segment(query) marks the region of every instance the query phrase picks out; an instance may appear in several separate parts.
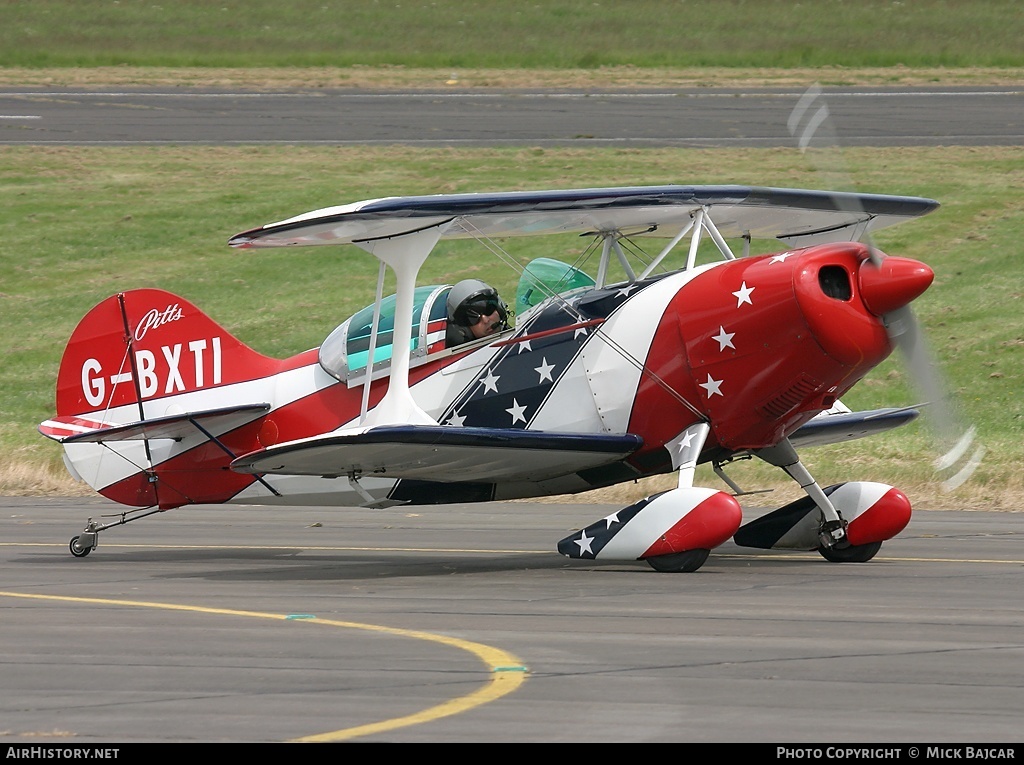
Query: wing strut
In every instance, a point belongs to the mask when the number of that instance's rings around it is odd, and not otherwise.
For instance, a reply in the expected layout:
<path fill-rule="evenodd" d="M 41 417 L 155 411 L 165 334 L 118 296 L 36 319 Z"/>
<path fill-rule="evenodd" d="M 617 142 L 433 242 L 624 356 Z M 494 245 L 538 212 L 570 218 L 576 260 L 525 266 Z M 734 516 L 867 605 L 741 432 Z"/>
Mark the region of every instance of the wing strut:
<path fill-rule="evenodd" d="M 725 260 L 735 260 L 736 256 L 714 223 L 710 214 L 704 216 L 703 224 L 712 238 L 719 250 Z"/>
<path fill-rule="evenodd" d="M 681 229 L 679 233 L 670 241 L 640 275 L 641 280 L 649 276 L 654 270 L 676 246 L 693 228 L 694 223 L 691 219 L 691 222 Z"/>
<path fill-rule="evenodd" d="M 371 427 L 388 424 L 409 424 L 438 425 L 437 421 L 418 406 L 413 399 L 409 387 L 410 349 L 412 334 L 414 294 L 418 272 L 451 221 L 394 237 L 354 242 L 359 246 L 393 269 L 396 277 L 396 302 L 392 362 L 387 392 L 377 407 L 363 418 L 362 425 Z"/>
<path fill-rule="evenodd" d="M 639 278 L 643 279 L 649 276 L 671 251 L 692 231 L 686 266 L 686 271 L 695 268 L 697 253 L 703 231 L 707 231 L 725 260 L 735 260 L 736 256 L 714 223 L 707 207 L 700 207 L 693 213 L 690 223 L 683 227 L 644 270 Z M 746 248 L 749 248 L 749 236 L 745 236 Z M 749 250 L 745 249 L 744 255 L 749 254 Z"/>
<path fill-rule="evenodd" d="M 373 377 L 373 367 L 379 328 L 380 312 L 383 295 L 383 286 L 386 270 L 385 262 L 380 262 L 371 332 L 366 365 L 366 373 L 360 413 L 360 424 L 365 422 L 368 409 L 369 396 Z"/>
<path fill-rule="evenodd" d="M 623 235 L 619 230 L 600 232 L 602 240 L 602 251 L 596 283 L 596 287 L 600 289 L 606 286 L 610 257 L 613 250 L 629 282 L 635 282 L 637 278 L 628 260 L 619 243 Z"/>

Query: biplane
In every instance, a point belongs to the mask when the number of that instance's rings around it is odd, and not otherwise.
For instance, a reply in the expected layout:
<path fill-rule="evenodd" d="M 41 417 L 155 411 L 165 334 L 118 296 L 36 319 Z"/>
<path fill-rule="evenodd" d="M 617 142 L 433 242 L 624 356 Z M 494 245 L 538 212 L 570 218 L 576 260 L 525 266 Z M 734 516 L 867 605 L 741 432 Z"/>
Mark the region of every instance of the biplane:
<path fill-rule="evenodd" d="M 95 550 L 101 530 L 185 505 L 219 503 L 377 507 L 482 502 L 574 494 L 663 474 L 679 474 L 674 488 L 645 498 L 557 541 L 556 550 L 571 559 L 645 561 L 657 571 L 694 571 L 727 539 L 752 548 L 816 551 L 832 562 L 865 562 L 910 522 L 911 500 L 895 486 L 859 480 L 821 487 L 801 461 L 798 449 L 879 434 L 917 418 L 917 407 L 850 411 L 841 398 L 894 350 L 908 305 L 931 285 L 934 272 L 917 260 L 885 255 L 864 241 L 872 232 L 934 211 L 937 201 L 917 197 L 760 187 L 668 185 L 390 197 L 320 209 L 237 234 L 228 241 L 235 249 L 334 246 L 340 258 L 376 257 L 380 271 L 376 300 L 332 331 L 319 347 L 284 359 L 268 358 L 245 345 L 184 298 L 158 289 L 135 289 L 108 297 L 93 308 L 74 330 L 59 366 L 55 416 L 39 425 L 42 434 L 61 443 L 70 473 L 129 510 L 105 525 L 91 519 L 69 546 L 79 558 Z M 450 348 L 445 341 L 447 284 L 418 284 L 421 267 L 442 240 L 473 239 L 504 252 L 524 236 L 587 239 L 594 263 L 535 257 L 521 267 L 511 326 L 499 333 Z M 724 470 L 732 461 L 751 457 L 776 466 L 797 482 L 807 496 L 743 524 L 742 493 Z M 695 468 L 709 462 L 729 491 L 694 485 Z M 771 239 L 773 252 L 754 255 L 751 242 Z M 394 295 L 382 295 L 386 269 L 393 271 Z"/>

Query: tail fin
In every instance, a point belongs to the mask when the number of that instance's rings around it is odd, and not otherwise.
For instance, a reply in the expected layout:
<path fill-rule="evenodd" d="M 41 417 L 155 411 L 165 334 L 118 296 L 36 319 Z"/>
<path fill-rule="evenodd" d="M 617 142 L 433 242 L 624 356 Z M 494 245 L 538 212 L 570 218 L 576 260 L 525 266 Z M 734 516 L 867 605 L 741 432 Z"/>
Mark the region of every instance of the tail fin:
<path fill-rule="evenodd" d="M 280 361 L 261 355 L 241 342 L 188 301 L 171 293 L 155 289 L 139 289 L 111 296 L 93 308 L 81 321 L 73 333 L 63 355 L 58 375 L 56 397 L 57 415 L 65 417 L 107 411 L 133 404 L 138 404 L 137 419 L 142 420 L 165 415 L 167 409 L 158 402 L 168 397 L 267 376 L 280 369 Z"/>
<path fill-rule="evenodd" d="M 40 433 L 63 443 L 68 470 L 108 498 L 126 505 L 175 507 L 183 504 L 226 501 L 254 481 L 254 477 L 232 474 L 227 468 L 235 450 L 246 451 L 257 448 L 262 416 L 272 407 L 266 398 L 256 401 L 238 399 L 269 394 L 269 388 L 247 386 L 245 395 L 233 384 L 268 378 L 288 363 L 256 353 L 183 298 L 157 289 L 141 289 L 113 295 L 94 307 L 76 327 L 62 357 L 58 374 L 55 417 L 39 425 Z"/>

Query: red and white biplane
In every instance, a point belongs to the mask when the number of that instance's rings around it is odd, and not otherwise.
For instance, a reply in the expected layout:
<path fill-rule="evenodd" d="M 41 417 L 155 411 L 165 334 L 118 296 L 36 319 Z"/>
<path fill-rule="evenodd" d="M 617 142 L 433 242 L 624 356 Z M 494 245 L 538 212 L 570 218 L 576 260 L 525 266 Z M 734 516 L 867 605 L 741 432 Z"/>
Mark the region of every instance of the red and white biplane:
<path fill-rule="evenodd" d="M 62 444 L 69 471 L 107 498 L 134 508 L 107 525 L 92 521 L 69 543 L 73 555 L 86 556 L 104 529 L 184 505 L 216 503 L 363 506 L 463 503 L 572 494 L 674 471 L 679 485 L 627 507 L 556 543 L 568 558 L 647 561 L 657 571 L 694 571 L 729 538 L 743 546 L 817 551 L 829 561 L 866 561 L 909 523 L 912 504 L 898 488 L 870 481 L 820 487 L 798 457 L 797 448 L 858 438 L 908 423 L 918 415 L 916 408 L 849 411 L 840 398 L 893 351 L 909 304 L 930 286 L 934 273 L 922 262 L 884 255 L 863 242 L 872 231 L 929 213 L 939 204 L 925 198 L 758 187 L 668 185 L 381 198 L 318 210 L 239 234 L 229 241 L 236 248 L 325 246 L 370 254 L 394 272 L 396 294 L 378 299 L 335 329 L 318 348 L 284 359 L 269 358 L 247 347 L 183 297 L 155 289 L 136 289 L 107 297 L 87 314 L 72 335 L 59 367 L 55 414 L 39 430 Z M 513 325 L 497 335 L 445 348 L 447 284 L 417 285 L 420 268 L 440 240 L 477 238 L 493 250 L 525 236 L 557 235 L 592 238 L 594 264 L 535 259 L 522 268 Z M 721 470 L 730 461 L 753 456 L 779 467 L 800 484 L 807 497 L 744 524 L 736 486 Z M 693 485 L 696 465 L 710 462 L 733 493 Z M 775 239 L 781 251 L 751 255 L 750 242 Z"/>

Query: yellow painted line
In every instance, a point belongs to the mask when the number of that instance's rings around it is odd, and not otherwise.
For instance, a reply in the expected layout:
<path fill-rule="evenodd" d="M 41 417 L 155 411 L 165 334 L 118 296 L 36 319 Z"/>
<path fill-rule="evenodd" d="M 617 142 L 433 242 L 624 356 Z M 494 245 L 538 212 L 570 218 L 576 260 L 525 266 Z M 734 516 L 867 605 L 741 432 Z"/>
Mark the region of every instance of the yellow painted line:
<path fill-rule="evenodd" d="M 335 742 L 423 723 L 454 715 L 485 704 L 512 693 L 524 683 L 528 675 L 528 669 L 514 656 L 500 649 L 483 644 L 428 632 L 400 629 L 364 623 L 322 619 L 311 616 L 282 615 L 263 612 L 215 608 L 168 603 L 36 594 L 0 591 L 0 596 L 27 599 L 136 607 L 275 620 L 349 628 L 423 640 L 461 649 L 474 655 L 490 669 L 489 681 L 481 688 L 467 695 L 453 699 L 411 715 L 335 731 L 298 738 L 294 742 Z"/>

